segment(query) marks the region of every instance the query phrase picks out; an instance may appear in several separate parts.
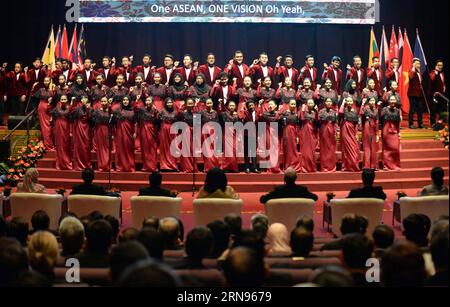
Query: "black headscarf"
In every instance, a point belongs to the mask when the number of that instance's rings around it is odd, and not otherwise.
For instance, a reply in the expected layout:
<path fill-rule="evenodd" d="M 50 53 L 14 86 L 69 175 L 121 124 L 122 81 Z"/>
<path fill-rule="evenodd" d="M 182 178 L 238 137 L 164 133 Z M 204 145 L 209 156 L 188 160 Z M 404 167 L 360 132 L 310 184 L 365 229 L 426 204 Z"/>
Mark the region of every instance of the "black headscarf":
<path fill-rule="evenodd" d="M 204 80 L 203 81 L 202 85 L 198 85 L 197 82 L 195 82 L 194 87 L 195 87 L 198 94 L 201 95 L 202 95 L 210 91 L 210 89 L 208 85 L 206 83 L 206 79 L 204 74 L 200 74 L 196 76 L 198 77 L 196 78 L 200 77 Z"/>
<path fill-rule="evenodd" d="M 177 83 L 177 82 L 174 81 L 173 85 L 176 90 L 178 91 L 185 90 L 186 88 L 185 81 L 181 73 L 175 73 L 173 79 L 175 80 L 176 77 L 180 77 L 180 79 L 181 81 Z"/>
<path fill-rule="evenodd" d="M 132 111 L 130 110 L 132 110 L 132 106 L 131 99 L 129 96 L 124 96 L 122 99 L 121 106 L 122 110 Z M 123 101 L 126 98 L 128 98 L 129 102 L 128 106 L 124 106 Z"/>

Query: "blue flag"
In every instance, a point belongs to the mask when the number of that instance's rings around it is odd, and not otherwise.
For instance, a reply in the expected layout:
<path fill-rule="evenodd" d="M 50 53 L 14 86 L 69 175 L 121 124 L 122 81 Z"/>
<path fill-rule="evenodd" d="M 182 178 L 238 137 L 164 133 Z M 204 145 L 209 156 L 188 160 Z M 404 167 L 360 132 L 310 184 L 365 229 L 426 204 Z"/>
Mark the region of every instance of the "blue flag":
<path fill-rule="evenodd" d="M 415 44 L 414 53 L 414 57 L 420 59 L 422 64 L 421 67 L 421 74 L 423 75 L 425 72 L 427 68 L 427 62 L 426 58 L 420 38 L 418 28 L 417 30 L 417 36 Z"/>

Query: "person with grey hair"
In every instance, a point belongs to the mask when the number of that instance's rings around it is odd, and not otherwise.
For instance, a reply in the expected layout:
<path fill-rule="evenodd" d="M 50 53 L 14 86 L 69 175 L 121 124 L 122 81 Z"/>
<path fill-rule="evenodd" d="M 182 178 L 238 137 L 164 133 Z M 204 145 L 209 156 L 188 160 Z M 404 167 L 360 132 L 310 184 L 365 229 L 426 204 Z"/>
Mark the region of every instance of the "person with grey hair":
<path fill-rule="evenodd" d="M 255 214 L 251 217 L 251 222 L 252 228 L 257 223 L 262 223 L 266 225 L 270 224 L 269 223 L 269 220 L 267 216 L 263 214 L 259 213 Z"/>
<path fill-rule="evenodd" d="M 285 170 L 284 179 L 284 185 L 275 188 L 275 190 L 265 195 L 261 196 L 260 201 L 263 204 L 267 203 L 270 200 L 275 199 L 294 198 L 298 198 L 311 199 L 315 201 L 318 201 L 318 196 L 310 192 L 307 187 L 296 184 L 297 177 L 297 173 L 294 168 L 289 168 Z"/>
<path fill-rule="evenodd" d="M 83 245 L 85 238 L 85 233 L 83 224 L 75 217 L 65 217 L 61 222 L 59 228 L 59 238 L 62 245 L 62 251 L 61 255 L 67 258 L 70 258 L 79 253 Z"/>
<path fill-rule="evenodd" d="M 184 248 L 180 239 L 180 226 L 178 220 L 171 217 L 160 219 L 159 232 L 163 235 L 164 239 L 164 250 L 180 250 Z"/>

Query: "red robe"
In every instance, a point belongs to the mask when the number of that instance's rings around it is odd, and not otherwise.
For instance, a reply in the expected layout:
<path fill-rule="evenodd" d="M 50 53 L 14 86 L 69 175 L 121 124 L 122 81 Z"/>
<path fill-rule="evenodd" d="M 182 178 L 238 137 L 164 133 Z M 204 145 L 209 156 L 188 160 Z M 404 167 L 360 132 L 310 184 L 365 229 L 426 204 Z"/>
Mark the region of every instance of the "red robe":
<path fill-rule="evenodd" d="M 300 139 L 300 147 L 302 158 L 302 173 L 312 173 L 317 172 L 317 168 L 316 157 L 315 155 L 318 141 L 317 138 L 317 133 L 315 125 L 317 120 L 317 115 L 316 111 L 312 111 L 311 113 L 307 111 L 302 111 L 301 114 L 302 123 Z"/>
<path fill-rule="evenodd" d="M 299 117 L 297 113 L 291 113 L 290 111 L 286 111 L 281 114 L 281 120 L 283 124 L 283 137 L 281 141 L 283 149 L 284 157 L 284 170 L 290 167 L 294 168 L 297 172 L 301 172 L 302 168 L 302 164 L 301 157 L 300 153 L 297 147 L 297 140 L 299 136 L 299 126 L 300 122 Z"/>
<path fill-rule="evenodd" d="M 235 129 L 233 127 L 234 123 L 241 122 L 237 113 L 232 114 L 228 111 L 221 113 L 223 123 L 225 124 L 223 132 L 224 143 L 223 147 L 223 151 L 225 155 L 222 162 L 222 169 L 225 171 L 234 172 L 238 172 L 237 149 L 237 140 L 238 136 Z M 229 135 L 232 137 L 227 137 Z"/>
<path fill-rule="evenodd" d="M 263 104 L 260 104 L 256 102 L 255 103 L 259 105 L 262 111 L 263 112 L 267 112 L 269 111 L 268 107 L 269 103 L 269 101 L 277 99 L 276 98 L 276 93 L 277 91 L 275 89 L 271 88 L 267 89 L 264 85 L 264 87 L 258 87 L 256 95 L 258 100 L 263 100 Z"/>
<path fill-rule="evenodd" d="M 48 99 L 53 97 L 53 92 L 49 89 L 41 88 L 35 92 L 34 97 L 39 100 L 38 110 L 37 110 L 41 132 L 44 142 L 44 144 L 47 150 L 53 150 L 54 148 L 52 132 L 50 121 L 51 118 L 50 113 L 50 107 Z"/>
<path fill-rule="evenodd" d="M 184 67 L 180 67 L 175 70 L 174 74 L 178 73 L 182 75 L 183 80 L 187 81 L 189 86 L 192 86 L 195 82 L 196 80 L 197 70 L 194 69 L 194 67 L 191 67 L 189 74 L 189 76 L 187 76 L 187 69 Z"/>
<path fill-rule="evenodd" d="M 162 77 L 161 84 L 168 85 L 172 85 L 173 81 L 173 77 L 175 73 L 175 69 L 173 68 L 172 67 L 169 71 L 170 74 L 169 75 L 165 67 L 161 67 L 156 69 L 156 73 L 159 73 L 161 76 Z"/>
<path fill-rule="evenodd" d="M 236 97 L 236 91 L 234 87 L 230 85 L 227 85 L 226 89 L 220 85 L 211 87 L 210 96 L 214 101 L 216 103 L 217 109 L 218 111 L 222 110 L 226 110 L 229 101 L 234 100 Z M 219 99 L 222 99 L 222 103 L 219 103 Z M 227 90 L 226 98 L 224 92 L 225 91 L 226 91 Z"/>
<path fill-rule="evenodd" d="M 71 160 L 71 144 L 70 131 L 71 129 L 69 107 L 63 110 L 60 106 L 53 109 L 51 113 L 53 121 L 53 133 L 55 141 L 56 157 L 56 170 L 72 170 L 73 168 Z"/>
<path fill-rule="evenodd" d="M 363 129 L 362 134 L 363 152 L 364 150 L 363 159 L 363 169 L 378 169 L 377 165 L 377 161 L 378 146 L 377 142 L 378 124 L 378 111 L 375 107 L 373 111 L 369 108 L 365 108 L 364 112 L 362 113 L 362 117 Z"/>
<path fill-rule="evenodd" d="M 204 171 L 205 173 L 212 169 L 220 166 L 219 158 L 216 154 L 215 150 L 216 150 L 214 141 L 216 137 L 216 131 L 213 127 L 213 123 L 219 123 L 219 114 L 215 111 L 209 112 L 205 110 L 201 111 L 202 123 L 203 126 L 202 131 L 207 133 L 202 133 L 203 143 L 203 149 L 204 157 L 203 155 L 204 163 Z M 208 138 L 210 143 L 211 142 L 210 146 L 206 146 L 205 143 Z"/>
<path fill-rule="evenodd" d="M 252 89 L 247 90 L 243 88 L 239 88 L 236 92 L 236 94 L 239 100 L 238 103 L 238 108 L 237 110 L 240 115 L 246 110 L 247 110 L 247 105 L 246 107 L 247 102 L 251 100 L 255 102 L 256 105 L 257 103 L 256 98 L 257 93 L 256 90 Z"/>
<path fill-rule="evenodd" d="M 85 69 L 81 69 L 83 70 L 77 70 L 75 73 L 75 75 L 79 75 L 78 74 L 82 75 L 83 79 L 89 88 L 90 88 L 96 85 L 96 78 L 99 74 L 97 71 L 93 70 L 90 71 L 89 79 L 87 76 L 87 73 Z"/>
<path fill-rule="evenodd" d="M 272 67 L 266 66 L 267 70 L 264 74 L 263 67 L 261 64 L 257 64 L 250 68 L 249 67 L 248 75 L 252 78 L 253 82 L 253 85 L 255 89 L 259 87 L 259 86 L 263 86 L 263 79 L 266 77 L 270 77 L 272 81 L 272 87 L 276 89 L 275 79 L 275 75 L 274 70 Z"/>
<path fill-rule="evenodd" d="M 189 95 L 188 88 L 185 86 L 180 87 L 182 88 L 178 88 L 174 85 L 173 85 L 168 88 L 167 96 L 172 98 L 174 101 L 174 107 L 177 112 L 184 110 L 185 106 L 185 101 Z"/>
<path fill-rule="evenodd" d="M 323 109 L 319 112 L 320 130 L 319 134 L 320 136 L 320 158 L 321 172 L 336 172 L 336 153 L 337 149 L 336 134 L 336 130 L 337 114 L 332 108 L 329 112 L 325 109 Z"/>
<path fill-rule="evenodd" d="M 142 65 L 135 67 L 133 71 L 134 75 L 137 76 L 138 74 L 142 74 L 144 83 L 148 85 L 153 84 L 154 81 L 153 78 L 156 71 L 157 70 L 153 67 L 147 67 L 147 68 Z"/>
<path fill-rule="evenodd" d="M 135 132 L 135 114 L 133 110 L 126 110 L 120 109 L 115 112 L 116 129 L 115 130 L 116 154 L 116 170 L 119 172 L 135 172 L 135 142 L 133 136 Z"/>
<path fill-rule="evenodd" d="M 178 171 L 177 163 L 176 158 L 172 155 L 171 150 L 171 144 L 175 137 L 175 135 L 170 132 L 173 123 L 178 120 L 177 113 L 175 110 L 169 112 L 164 108 L 159 114 L 159 119 L 161 123 L 159 135 L 159 139 L 160 165 L 160 170 L 165 171 Z"/>
<path fill-rule="evenodd" d="M 358 114 L 355 112 L 349 112 L 346 110 L 344 110 L 342 115 L 341 126 L 341 136 L 342 158 L 342 171 L 353 172 L 359 172 L 360 170 L 359 164 L 360 156 L 360 150 L 358 141 L 357 136 L 358 118 Z"/>
<path fill-rule="evenodd" d="M 166 86 L 162 84 L 155 85 L 157 84 L 153 84 L 149 86 L 148 86 L 146 95 L 153 98 L 153 104 L 158 111 L 161 111 L 164 107 L 164 102 L 167 96 L 167 92 L 168 90 L 167 86 Z"/>
<path fill-rule="evenodd" d="M 296 100 L 297 91 L 292 88 L 288 89 L 287 89 L 283 87 L 277 90 L 276 97 L 279 101 L 279 104 L 281 108 L 279 112 L 283 112 L 289 109 L 289 103 L 292 99 Z"/>
<path fill-rule="evenodd" d="M 183 148 L 183 146 L 180 147 L 181 154 L 180 161 L 180 170 L 185 173 L 198 173 L 198 168 L 197 163 L 194 154 L 194 142 L 199 141 L 199 140 L 193 138 L 193 120 L 196 113 L 185 111 L 180 113 L 179 117 L 180 121 L 185 122 L 188 126 L 189 144 L 189 148 Z"/>
<path fill-rule="evenodd" d="M 309 67 L 305 65 L 300 71 L 299 77 L 297 81 L 297 83 L 298 85 L 303 86 L 303 83 L 306 78 L 308 78 L 310 79 L 312 84 L 311 89 L 313 89 L 315 91 L 317 87 L 317 79 L 318 75 L 317 68 L 313 67 L 313 71 L 312 75 Z"/>
<path fill-rule="evenodd" d="M 279 119 L 279 114 L 275 112 L 266 112 L 261 114 L 260 121 L 267 123 L 266 124 L 266 149 L 269 154 L 268 161 L 272 167 L 267 169 L 267 173 L 280 173 L 280 150 L 279 137 L 274 128 L 269 124 L 274 123 L 278 123 Z"/>
<path fill-rule="evenodd" d="M 32 95 L 39 89 L 44 87 L 44 80 L 47 75 L 48 71 L 44 68 L 41 68 L 37 70 L 33 68 L 28 71 L 28 74 L 27 79 L 29 86 L 30 91 L 36 82 L 37 83 L 38 83 L 31 92 L 30 94 Z"/>
<path fill-rule="evenodd" d="M 110 149 L 109 138 L 113 133 L 113 126 L 110 127 L 111 116 L 109 112 L 102 109 L 96 109 L 91 114 L 93 125 L 94 123 L 93 135 L 93 139 L 96 145 L 96 153 L 97 157 L 98 169 L 101 172 L 108 172 L 112 165 L 112 161 L 110 159 L 109 150 L 112 149 L 112 140 Z M 111 131 L 108 130 L 111 129 Z"/>
<path fill-rule="evenodd" d="M 382 119 L 383 123 L 382 134 L 383 158 L 383 165 L 385 170 L 393 170 L 395 171 L 400 170 L 400 129 L 401 115 L 400 110 L 396 108 L 392 110 L 388 107 L 387 107 L 382 110 Z"/>
<path fill-rule="evenodd" d="M 91 167 L 91 137 L 89 121 L 89 110 L 84 106 L 80 106 L 78 107 L 72 108 L 72 117 L 74 121 L 73 128 L 73 147 L 74 151 L 73 158 L 73 166 L 76 171 L 81 171 L 87 168 Z"/>
<path fill-rule="evenodd" d="M 227 74 L 228 75 L 230 84 L 233 84 L 233 79 L 236 78 L 236 86 L 237 88 L 241 88 L 244 86 L 243 81 L 246 76 L 248 76 L 249 72 L 249 67 L 245 64 L 241 64 L 242 66 L 243 73 L 241 73 L 241 71 L 238 65 L 239 64 L 234 63 L 231 67 L 231 69 L 228 64 L 224 70 Z"/>
<path fill-rule="evenodd" d="M 135 84 L 134 81 L 136 76 L 132 68 L 130 67 L 126 68 L 122 67 L 118 67 L 116 75 L 123 75 L 125 79 L 125 86 L 129 88 Z"/>
<path fill-rule="evenodd" d="M 105 78 L 105 82 L 104 84 L 110 88 L 115 86 L 116 82 L 117 72 L 115 66 L 110 67 L 112 68 L 101 68 L 97 70 L 98 73 L 103 75 Z"/>
<path fill-rule="evenodd" d="M 356 88 L 359 94 L 360 93 L 361 94 L 366 85 L 365 75 L 365 71 L 363 68 L 357 69 L 356 67 L 352 67 L 347 73 L 347 80 L 353 79 L 356 82 L 357 86 Z M 359 75 L 358 73 L 359 70 Z"/>
<path fill-rule="evenodd" d="M 138 118 L 138 123 L 139 131 L 142 156 L 142 161 L 143 165 L 142 170 L 144 172 L 155 172 L 158 170 L 157 163 L 158 135 L 158 131 L 157 127 L 158 121 L 158 112 L 154 107 L 150 110 L 147 108 L 140 108 L 137 110 Z"/>
<path fill-rule="evenodd" d="M 389 82 L 392 81 L 396 81 L 398 84 L 400 81 L 401 72 L 397 71 L 395 71 L 391 68 L 388 68 L 385 73 L 387 87 L 389 86 Z"/>

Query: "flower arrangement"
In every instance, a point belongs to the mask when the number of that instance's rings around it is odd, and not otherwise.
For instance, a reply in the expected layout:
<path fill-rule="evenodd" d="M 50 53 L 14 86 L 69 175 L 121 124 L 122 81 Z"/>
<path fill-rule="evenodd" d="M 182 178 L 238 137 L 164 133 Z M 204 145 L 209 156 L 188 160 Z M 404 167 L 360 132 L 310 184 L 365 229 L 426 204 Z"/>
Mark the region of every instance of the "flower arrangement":
<path fill-rule="evenodd" d="M 18 182 L 23 178 L 27 170 L 31 167 L 35 167 L 38 160 L 42 158 L 46 151 L 43 143 L 39 138 L 35 138 L 30 140 L 29 144 L 18 151 L 16 156 L 11 156 L 7 162 L 1 165 L 3 169 L 7 170 L 6 176 L 6 180 L 8 184 L 12 186 L 16 186 Z"/>
<path fill-rule="evenodd" d="M 407 194 L 405 192 L 401 191 L 400 191 L 395 195 L 397 195 L 399 200 L 404 197 L 407 197 Z"/>
<path fill-rule="evenodd" d="M 329 192 L 326 194 L 327 200 L 327 202 L 331 202 L 331 200 L 333 200 L 336 196 L 333 192 Z"/>
<path fill-rule="evenodd" d="M 449 135 L 448 124 L 444 124 L 442 130 L 438 131 L 438 133 L 436 137 L 436 140 L 442 142 L 446 149 L 450 148 L 449 147 Z M 439 121 L 440 124 L 442 124 L 442 121 Z"/>

